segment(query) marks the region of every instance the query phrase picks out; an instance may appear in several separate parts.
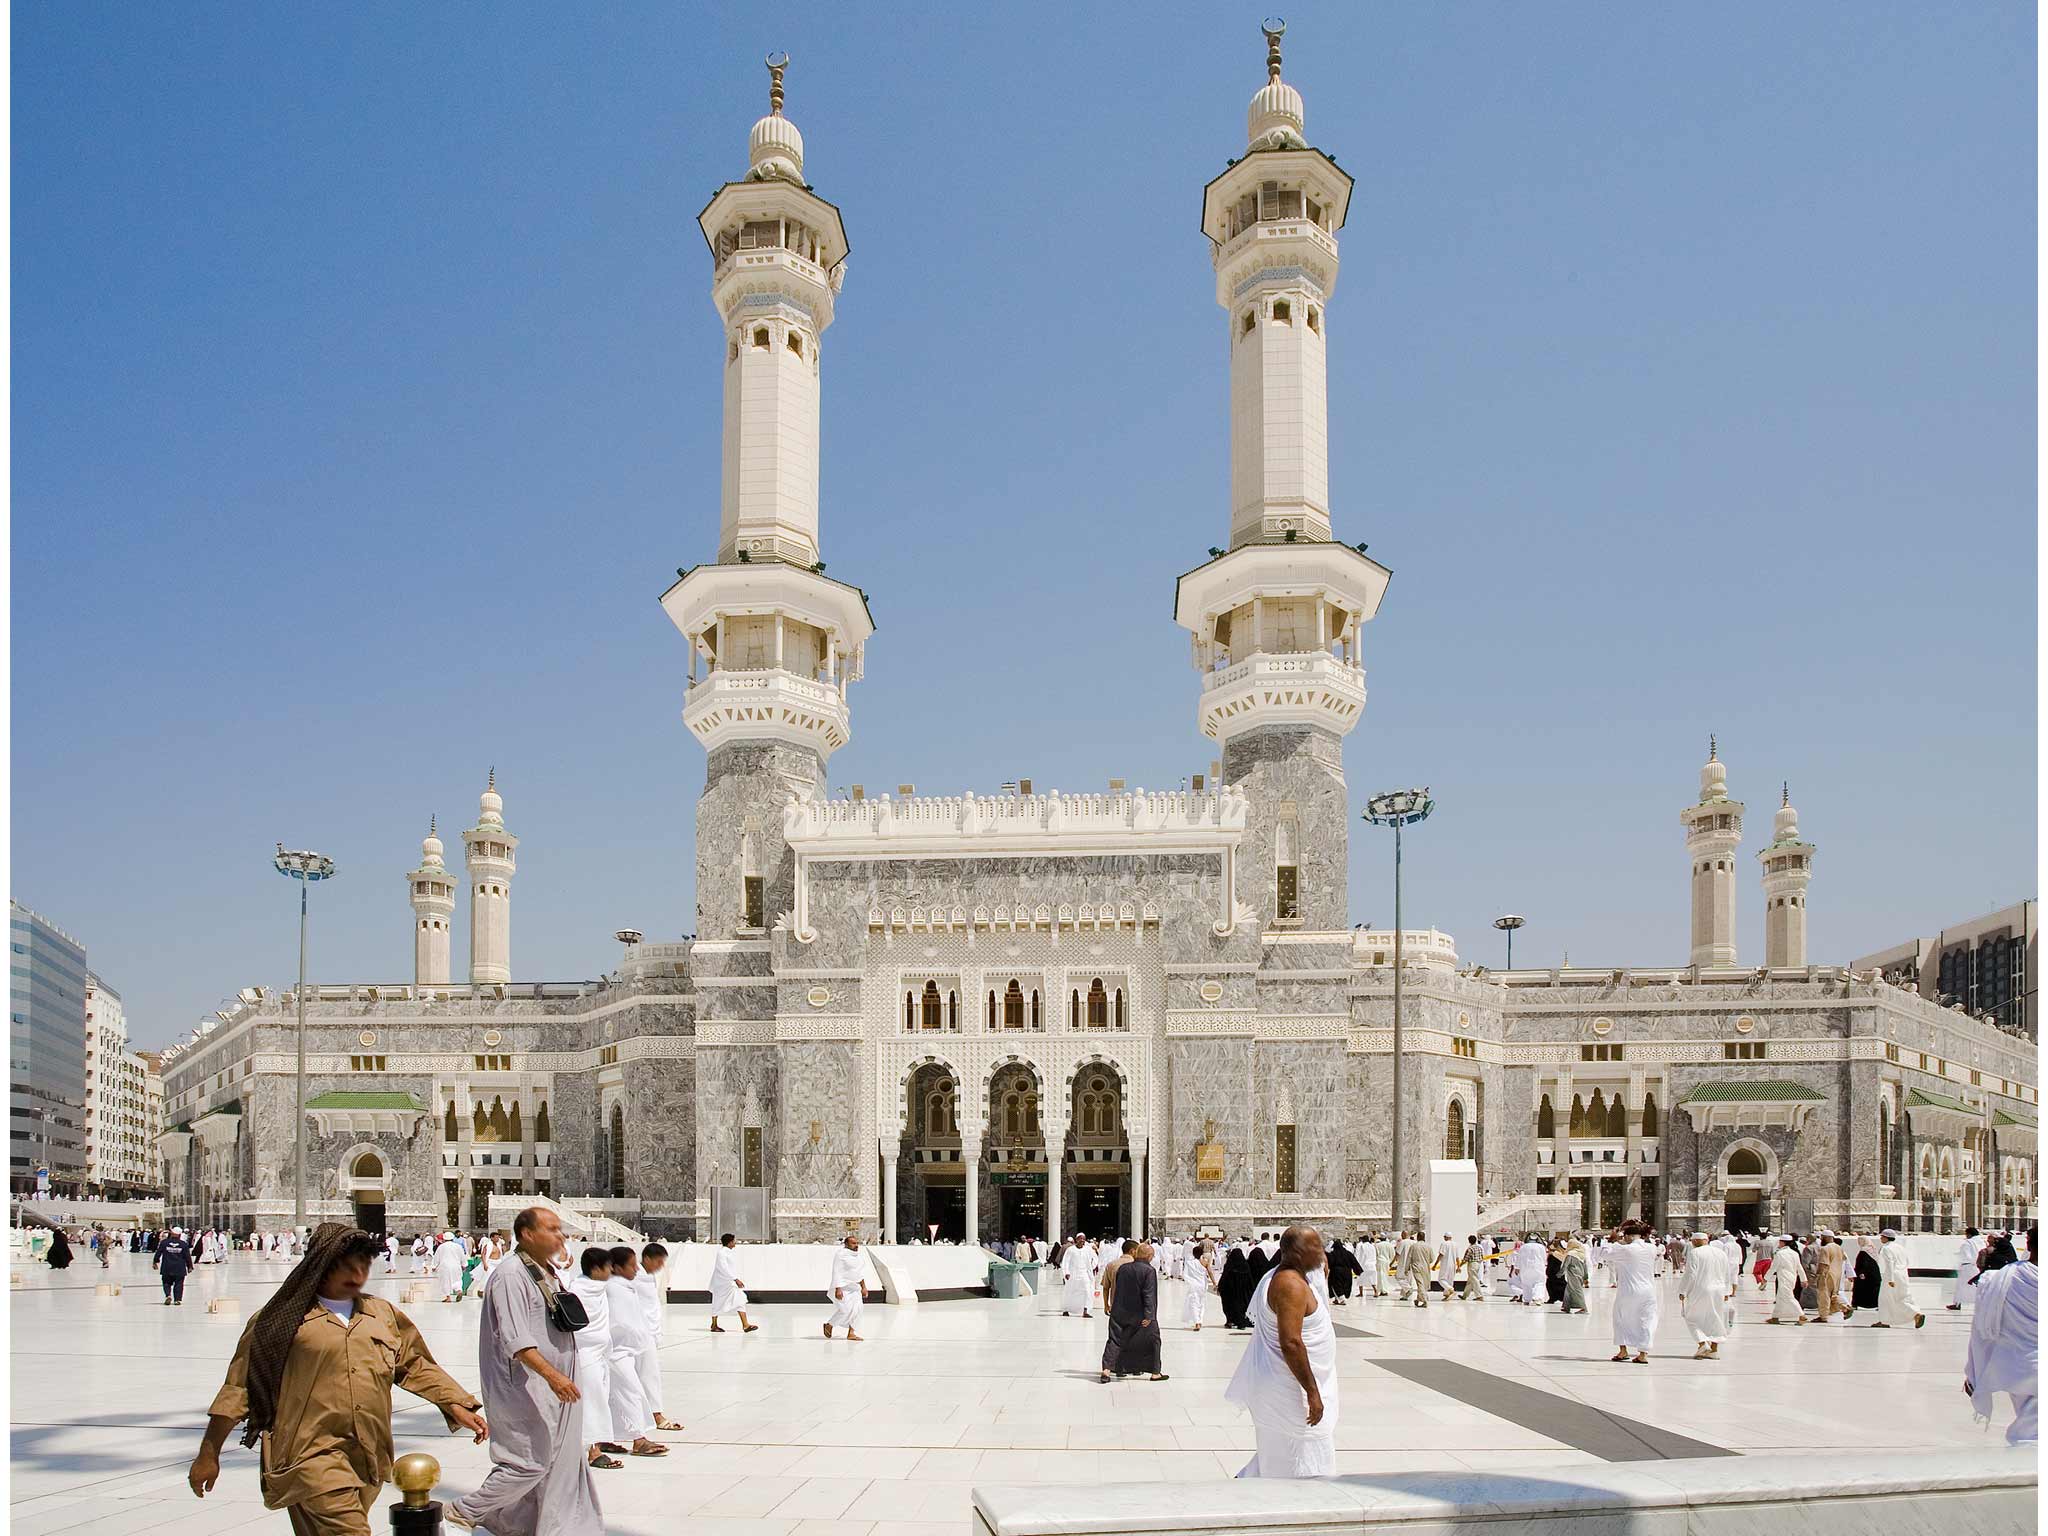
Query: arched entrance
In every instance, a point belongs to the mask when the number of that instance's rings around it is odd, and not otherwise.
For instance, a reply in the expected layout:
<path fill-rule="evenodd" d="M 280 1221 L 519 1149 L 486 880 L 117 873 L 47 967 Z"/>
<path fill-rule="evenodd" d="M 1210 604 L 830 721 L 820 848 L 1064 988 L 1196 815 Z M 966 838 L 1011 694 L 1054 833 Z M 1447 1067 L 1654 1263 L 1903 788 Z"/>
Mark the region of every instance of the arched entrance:
<path fill-rule="evenodd" d="M 1065 1229 L 1099 1237 L 1129 1236 L 1131 1159 L 1125 1120 L 1124 1083 L 1118 1069 L 1101 1060 L 1083 1062 L 1072 1076 L 1066 1188 L 1070 1214 Z"/>
<path fill-rule="evenodd" d="M 962 1242 L 966 1232 L 965 1171 L 961 1150 L 957 1073 L 945 1062 L 931 1061 L 917 1066 L 907 1082 L 907 1111 L 902 1160 L 913 1171 L 904 1188 L 904 1204 L 898 1208 L 904 1236 L 934 1237 Z"/>
<path fill-rule="evenodd" d="M 997 1238 L 1012 1241 L 1041 1235 L 1051 1242 L 1055 1236 L 1046 1206 L 1047 1186 L 1046 1145 L 1040 1122 L 1041 1085 L 1033 1068 L 1023 1061 L 1012 1061 L 999 1066 L 990 1079 L 984 1158 L 998 1213 Z"/>
<path fill-rule="evenodd" d="M 1736 1144 L 1725 1153 L 1720 1178 L 1724 1201 L 1723 1225 L 1731 1232 L 1759 1233 L 1766 1229 L 1768 1215 L 1768 1189 L 1776 1179 L 1765 1150 L 1750 1144 Z"/>
<path fill-rule="evenodd" d="M 346 1165 L 346 1184 L 352 1201 L 354 1225 L 361 1230 L 375 1234 L 383 1234 L 386 1221 L 386 1166 L 376 1150 L 364 1149 L 352 1154 Z"/>

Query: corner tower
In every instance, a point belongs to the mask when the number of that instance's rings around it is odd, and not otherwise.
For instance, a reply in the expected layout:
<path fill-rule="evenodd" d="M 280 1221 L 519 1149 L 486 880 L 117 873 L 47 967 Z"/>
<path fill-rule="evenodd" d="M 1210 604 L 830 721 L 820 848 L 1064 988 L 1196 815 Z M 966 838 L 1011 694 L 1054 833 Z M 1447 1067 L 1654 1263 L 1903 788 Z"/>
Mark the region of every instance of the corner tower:
<path fill-rule="evenodd" d="M 1700 774 L 1701 787 L 1698 802 L 1681 810 L 1691 868 L 1691 964 L 1699 966 L 1728 966 L 1736 964 L 1734 851 L 1740 845 L 1744 806 L 1728 797 L 1725 768 L 1718 760 L 1717 741 L 1710 736 L 1710 755 Z"/>
<path fill-rule="evenodd" d="M 819 401 L 822 335 L 832 322 L 849 249 L 839 212 L 804 180 L 804 139 L 783 111 L 787 55 L 770 55 L 769 112 L 751 128 L 747 176 L 717 189 L 698 221 L 713 260 L 712 302 L 720 318 L 724 400 L 719 536 L 713 562 L 688 569 L 660 598 L 690 648 L 683 721 L 709 752 L 706 789 L 698 805 L 698 934 L 708 940 L 762 932 L 794 900 L 781 832 L 781 808 L 790 796 L 822 793 L 828 756 L 851 737 L 846 685 L 859 678 L 872 622 L 861 590 L 826 576 L 819 538 Z"/>
<path fill-rule="evenodd" d="M 480 795 L 478 824 L 463 833 L 471 897 L 470 980 L 472 984 L 509 983 L 510 883 L 516 871 L 515 855 L 519 840 L 506 829 L 493 769 L 488 773 L 486 790 Z"/>
<path fill-rule="evenodd" d="M 454 874 L 445 867 L 443 844 L 437 835 L 437 824 L 431 816 L 429 834 L 423 839 L 421 864 L 406 876 L 415 920 L 415 985 L 447 985 L 450 980 L 450 948 L 451 920 L 454 907 Z"/>
<path fill-rule="evenodd" d="M 1376 612 L 1391 574 L 1357 547 L 1334 542 L 1328 475 L 1326 348 L 1351 178 L 1305 139 L 1304 99 L 1282 76 L 1281 26 L 1267 27 L 1266 81 L 1249 103 L 1247 148 L 1205 190 L 1201 228 L 1210 241 L 1230 374 L 1231 498 L 1228 547 L 1179 580 L 1175 620 L 1192 633 L 1192 661 L 1202 676 L 1200 729 L 1221 745 L 1224 780 L 1250 794 L 1253 808 L 1239 885 L 1266 924 L 1336 932 L 1348 925 L 1346 877 L 1349 818 L 1340 744 L 1362 716 L 1366 694 L 1358 631 Z"/>
<path fill-rule="evenodd" d="M 1782 789 L 1780 809 L 1775 813 L 1773 842 L 1759 853 L 1765 900 L 1765 965 L 1775 968 L 1801 967 L 1807 964 L 1807 935 L 1806 892 L 1811 879 L 1814 845 L 1800 840 L 1796 809 L 1789 805 L 1789 785 Z"/>

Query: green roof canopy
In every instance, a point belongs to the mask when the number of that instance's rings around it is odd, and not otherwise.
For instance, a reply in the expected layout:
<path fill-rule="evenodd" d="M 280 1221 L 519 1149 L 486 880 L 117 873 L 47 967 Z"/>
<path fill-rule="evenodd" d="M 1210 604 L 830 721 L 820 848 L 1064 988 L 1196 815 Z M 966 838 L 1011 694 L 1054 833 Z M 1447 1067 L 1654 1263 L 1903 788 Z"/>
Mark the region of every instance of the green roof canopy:
<path fill-rule="evenodd" d="M 2038 1129 L 2037 1122 L 2020 1114 L 2000 1108 L 1994 1112 L 1994 1125 L 2007 1125 L 2029 1129 Z"/>
<path fill-rule="evenodd" d="M 1906 1101 L 1907 1107 L 1923 1106 L 1975 1116 L 1981 1113 L 1981 1109 L 1958 1099 L 1927 1092 L 1918 1088 L 1911 1088 L 1908 1093 Z"/>
<path fill-rule="evenodd" d="M 1687 1093 L 1679 1103 L 1748 1102 L 1801 1102 L 1822 1100 L 1825 1096 L 1820 1092 L 1789 1080 L 1756 1081 L 1729 1079 L 1698 1084 Z"/>
<path fill-rule="evenodd" d="M 410 1092 L 389 1092 L 336 1090 L 323 1093 L 307 1100 L 308 1109 L 421 1111 L 422 1107 Z"/>

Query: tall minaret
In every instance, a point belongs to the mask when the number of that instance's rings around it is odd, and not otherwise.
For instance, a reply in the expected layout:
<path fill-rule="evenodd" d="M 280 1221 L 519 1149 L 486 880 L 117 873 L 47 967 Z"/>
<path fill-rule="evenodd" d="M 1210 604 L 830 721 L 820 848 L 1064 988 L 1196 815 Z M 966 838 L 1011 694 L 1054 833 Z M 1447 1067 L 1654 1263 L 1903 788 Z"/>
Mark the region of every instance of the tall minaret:
<path fill-rule="evenodd" d="M 839 212 L 805 182 L 803 137 L 783 113 L 786 55 L 769 56 L 769 112 L 751 128 L 747 177 L 720 187 L 698 218 L 713 259 L 712 300 L 721 322 L 724 416 L 719 537 L 714 562 L 691 568 L 661 596 L 664 609 L 690 645 L 690 669 L 682 719 L 709 752 L 706 789 L 698 804 L 697 933 L 705 941 L 762 933 L 794 902 L 791 862 L 781 836 L 781 813 L 790 795 L 823 793 L 826 758 L 850 738 L 846 685 L 859 678 L 872 622 L 861 590 L 823 575 L 818 519 L 820 338 L 832 321 L 848 248 Z"/>
<path fill-rule="evenodd" d="M 430 830 L 423 842 L 421 864 L 407 875 L 412 906 L 415 916 L 415 981 L 417 985 L 447 985 L 450 980 L 450 921 L 454 907 L 454 876 L 445 866 L 443 845 L 437 834 L 435 818 L 430 817 Z"/>
<path fill-rule="evenodd" d="M 480 797 L 479 824 L 463 832 L 471 895 L 470 976 L 471 984 L 509 983 L 510 882 L 516 871 L 515 854 L 519 839 L 507 831 L 502 816 L 502 800 L 495 789 L 495 768 L 488 775 L 486 789 Z"/>
<path fill-rule="evenodd" d="M 1717 741 L 1710 737 L 1710 756 L 1702 769 L 1699 801 L 1681 810 L 1692 874 L 1691 931 L 1691 964 L 1701 966 L 1728 966 L 1737 963 L 1735 931 L 1735 885 L 1733 855 L 1740 842 L 1744 805 L 1727 797 L 1725 768 L 1718 759 Z"/>
<path fill-rule="evenodd" d="M 1205 191 L 1203 229 L 1209 239 L 1229 363 L 1232 467 L 1228 548 L 1179 579 L 1175 620 L 1193 633 L 1192 660 L 1204 679 L 1198 715 L 1203 733 L 1221 743 L 1224 780 L 1250 793 L 1252 820 L 1240 852 L 1239 896 L 1255 907 L 1260 924 L 1332 933 L 1348 929 L 1347 858 L 1349 823 L 1341 741 L 1360 721 L 1366 696 L 1358 629 L 1376 613 L 1391 573 L 1357 548 L 1331 541 L 1325 367 L 1329 314 L 1352 179 L 1305 140 L 1303 96 L 1282 78 L 1281 26 L 1267 27 L 1266 80 L 1250 101 L 1247 148 Z"/>
<path fill-rule="evenodd" d="M 1792 968 L 1807 965 L 1807 931 L 1806 892 L 1811 879 L 1814 845 L 1800 840 L 1796 809 L 1790 806 L 1788 784 L 1782 789 L 1781 806 L 1775 814 L 1772 844 L 1760 851 L 1766 909 L 1765 930 L 1765 965 L 1774 968 Z"/>

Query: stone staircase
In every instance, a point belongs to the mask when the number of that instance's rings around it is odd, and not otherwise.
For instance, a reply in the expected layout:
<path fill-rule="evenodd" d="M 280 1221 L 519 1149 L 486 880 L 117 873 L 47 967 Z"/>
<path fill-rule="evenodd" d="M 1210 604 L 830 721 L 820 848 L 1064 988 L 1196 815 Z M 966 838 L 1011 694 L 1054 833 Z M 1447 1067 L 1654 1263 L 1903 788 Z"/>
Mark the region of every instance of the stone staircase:
<path fill-rule="evenodd" d="M 1571 1229 L 1578 1226 L 1581 1213 L 1578 1200 L 1569 1195 L 1522 1193 L 1481 1208 L 1475 1224 L 1480 1232 L 1537 1230 L 1546 1233 Z"/>
<path fill-rule="evenodd" d="M 547 1209 L 557 1215 L 564 1233 L 592 1243 L 639 1248 L 648 1241 L 646 1235 L 605 1214 L 581 1207 L 572 1200 L 561 1200 L 538 1194 L 492 1195 L 490 1209 L 492 1226 L 509 1230 L 512 1219 L 519 1211 L 532 1207 Z"/>

